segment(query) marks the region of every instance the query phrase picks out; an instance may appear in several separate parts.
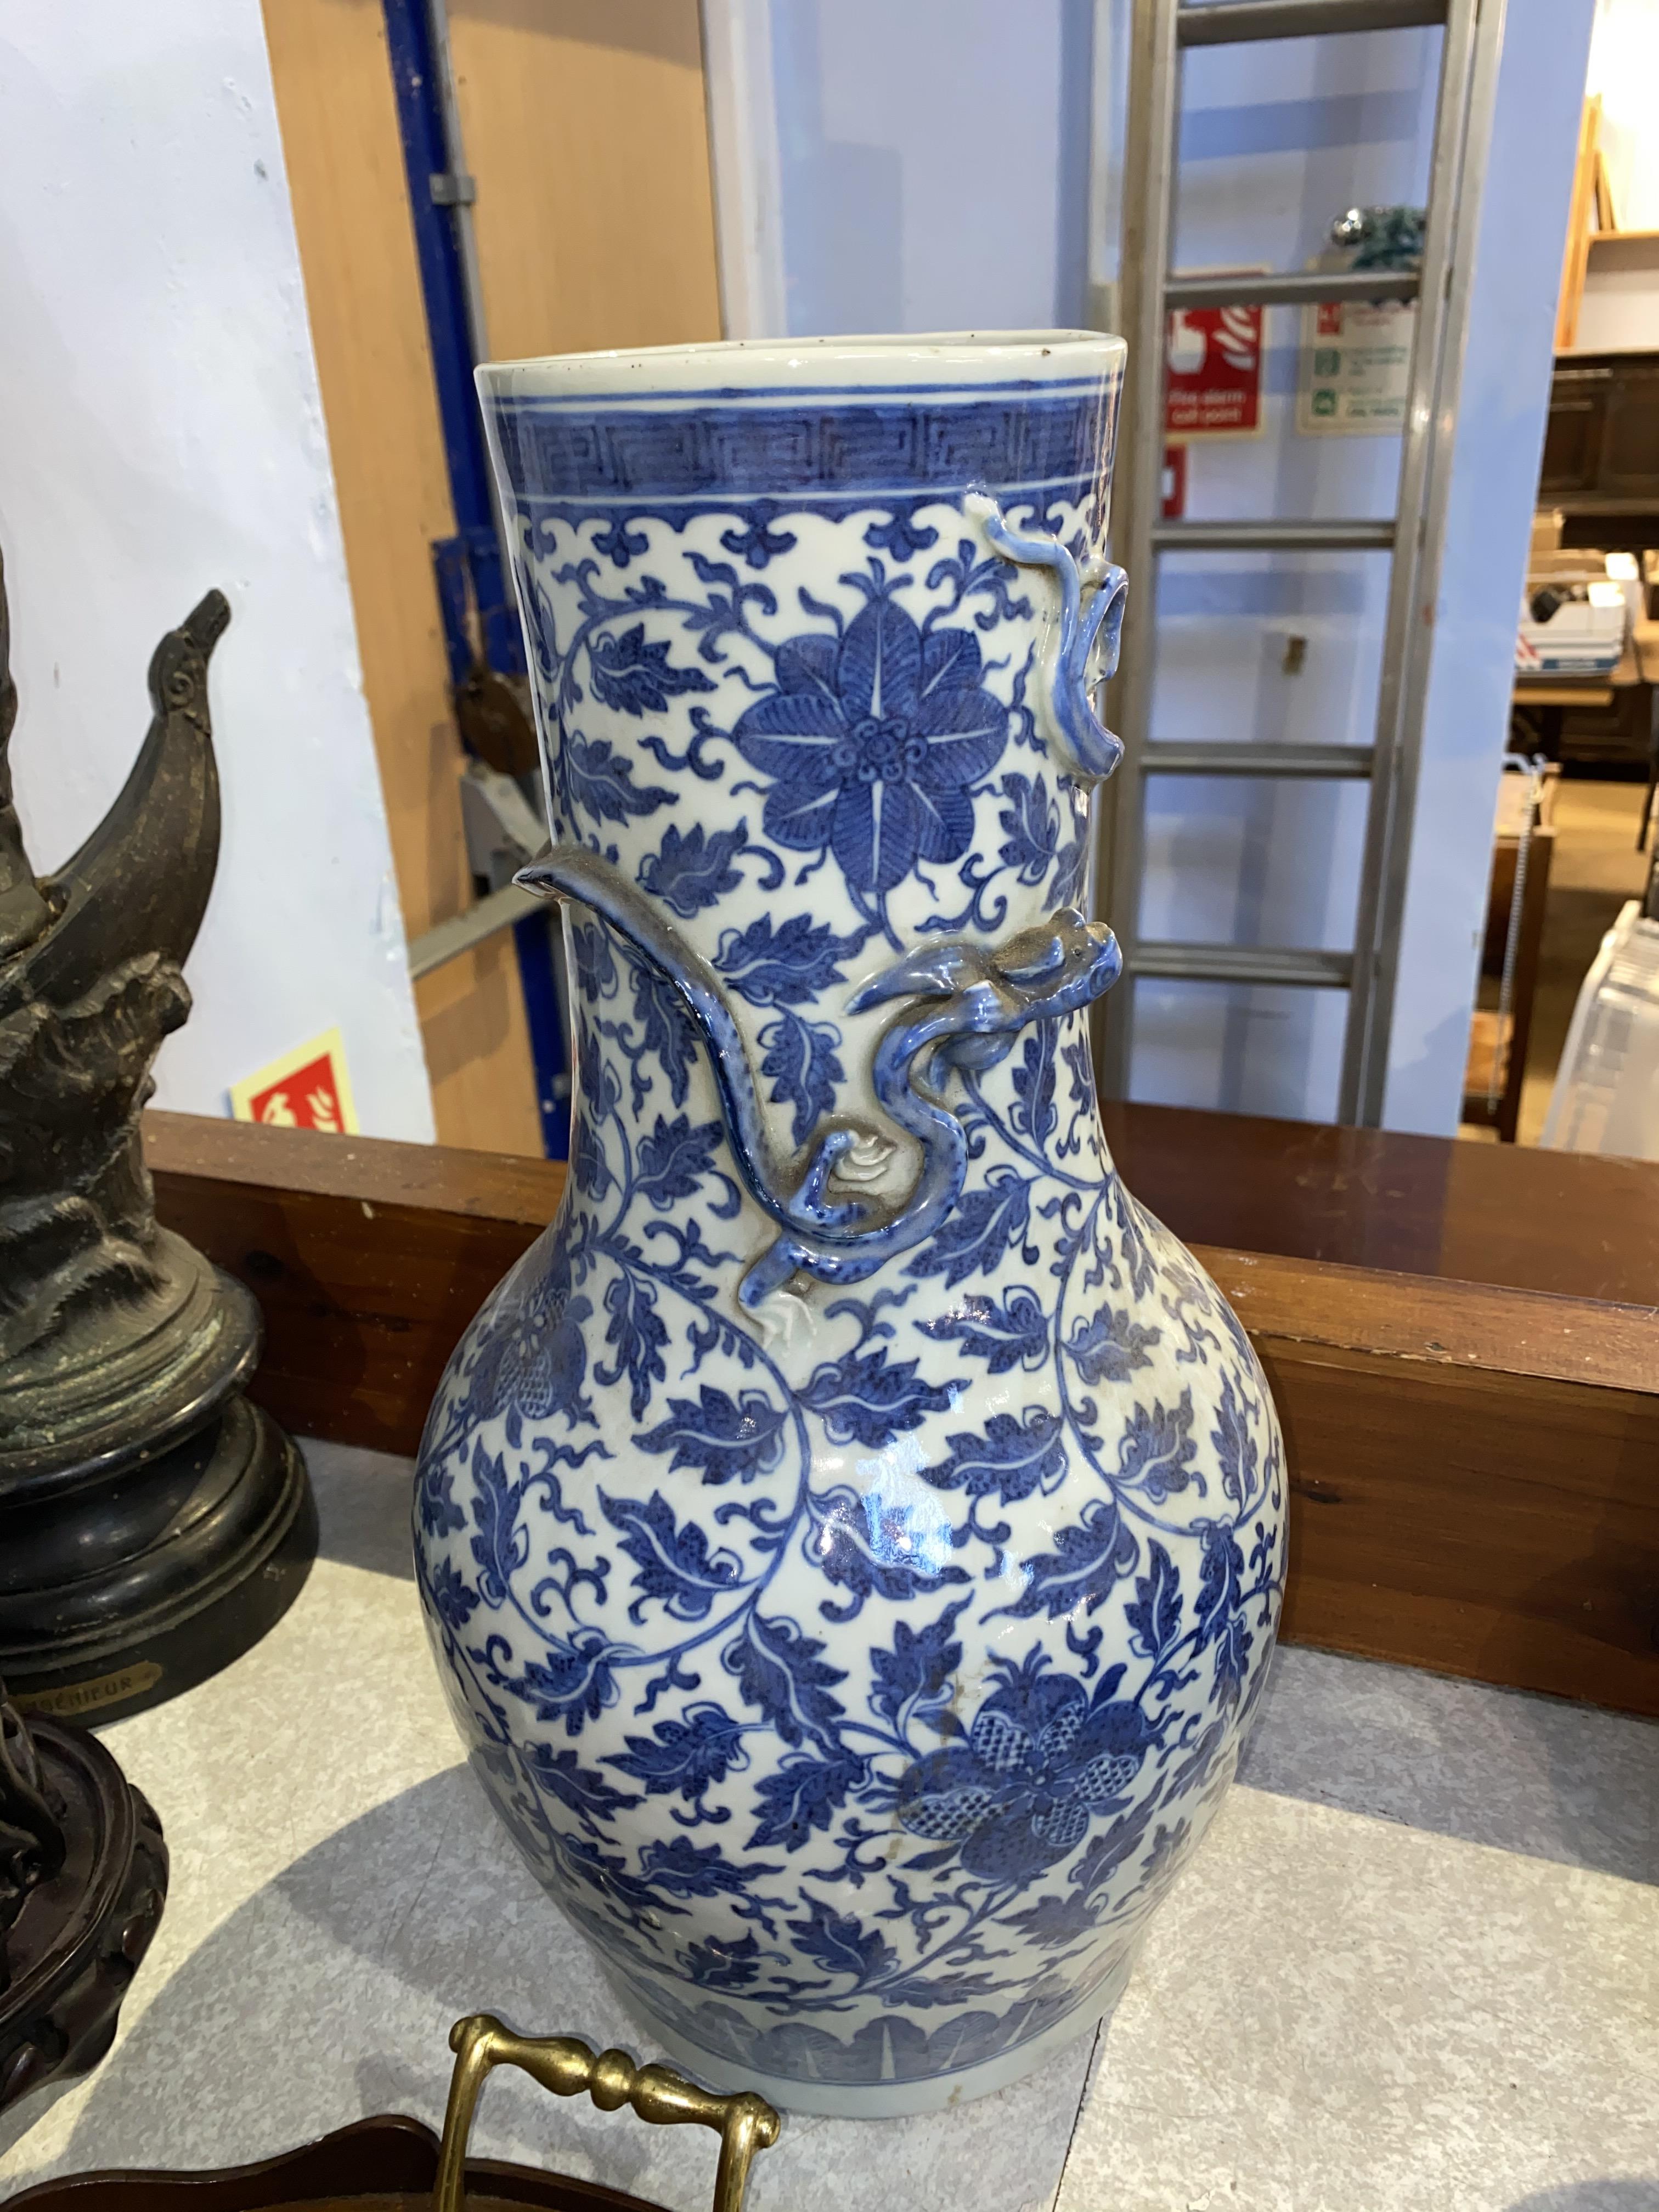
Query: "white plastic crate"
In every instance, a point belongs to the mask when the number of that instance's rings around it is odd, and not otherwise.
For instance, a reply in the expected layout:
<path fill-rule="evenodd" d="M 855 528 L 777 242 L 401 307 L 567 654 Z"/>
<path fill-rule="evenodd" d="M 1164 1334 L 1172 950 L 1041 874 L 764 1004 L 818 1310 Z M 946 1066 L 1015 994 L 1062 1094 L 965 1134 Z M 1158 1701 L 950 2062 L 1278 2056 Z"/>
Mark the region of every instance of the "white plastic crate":
<path fill-rule="evenodd" d="M 1587 582 L 1562 580 L 1552 587 L 1562 596 L 1547 620 L 1536 621 L 1531 612 L 1534 594 L 1522 600 L 1514 668 L 1517 676 L 1536 678 L 1553 675 L 1586 678 L 1610 675 L 1623 653 L 1628 617 L 1626 593 L 1620 580 L 1603 580 Z"/>
<path fill-rule="evenodd" d="M 1540 1142 L 1544 1146 L 1634 1158 L 1659 1159 L 1659 921 L 1643 920 L 1638 901 L 1628 902 L 1602 943 L 1581 988 L 1558 1073 Z"/>

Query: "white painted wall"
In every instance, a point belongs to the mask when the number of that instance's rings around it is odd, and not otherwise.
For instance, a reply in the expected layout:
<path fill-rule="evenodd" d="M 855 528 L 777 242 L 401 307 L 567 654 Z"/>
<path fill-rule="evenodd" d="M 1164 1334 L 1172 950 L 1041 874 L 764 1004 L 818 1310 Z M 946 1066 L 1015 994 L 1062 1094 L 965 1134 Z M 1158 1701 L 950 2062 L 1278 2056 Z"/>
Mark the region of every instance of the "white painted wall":
<path fill-rule="evenodd" d="M 188 974 L 196 1010 L 159 1057 L 159 1104 L 223 1115 L 228 1084 L 336 1023 L 343 1034 L 361 1123 L 368 1133 L 431 1140 L 433 1121 L 352 614 L 339 522 L 258 0 L 77 0 L 72 8 L 0 0 L 0 537 L 6 559 L 21 716 L 12 750 L 20 809 L 37 869 L 58 866 L 96 820 L 122 783 L 149 722 L 144 671 L 156 640 L 216 584 L 234 608 L 210 677 L 225 823 L 218 878 Z"/>
<path fill-rule="evenodd" d="M 1602 98 L 1601 147 L 1607 165 L 1620 228 L 1659 230 L 1659 0 L 1597 0 L 1585 92 Z"/>
<path fill-rule="evenodd" d="M 1093 278 L 1085 232 L 1090 131 L 1119 129 L 1109 93 L 1127 33 L 1127 1 L 771 0 L 789 330 L 798 333 L 1077 321 Z M 1490 186 L 1480 225 L 1471 343 L 1458 440 L 1387 1113 L 1392 1126 L 1449 1133 L 1457 1121 L 1521 582 L 1550 379 L 1553 321 L 1593 0 L 1511 0 Z M 1438 33 L 1410 32 L 1194 51 L 1188 58 L 1179 264 L 1301 266 L 1349 204 L 1421 198 L 1431 127 Z M 1156 735 L 1370 740 L 1386 585 L 1385 563 L 1371 557 L 1192 558 L 1163 564 Z M 1364 811 L 1358 788 L 1167 780 L 1150 811 L 1145 929 L 1152 934 L 1327 947 L 1350 943 Z M 1145 1097 L 1322 1120 L 1334 1112 L 1346 1000 L 1339 994 L 1156 983 L 1139 987 L 1134 1091 Z M 1267 434 L 1194 452 L 1189 514 L 1384 514 L 1394 505 L 1397 440 L 1299 438 L 1293 427 L 1298 322 L 1283 311 L 1268 320 Z M 1311 641 L 1302 674 L 1282 672 L 1289 633 Z"/>
<path fill-rule="evenodd" d="M 1075 324 L 1081 313 L 1088 102 L 1090 0 L 772 0 L 772 41 L 781 149 L 788 334 Z"/>
<path fill-rule="evenodd" d="M 1584 281 L 1573 353 L 1659 350 L 1659 235 L 1616 239 L 1593 245 Z"/>

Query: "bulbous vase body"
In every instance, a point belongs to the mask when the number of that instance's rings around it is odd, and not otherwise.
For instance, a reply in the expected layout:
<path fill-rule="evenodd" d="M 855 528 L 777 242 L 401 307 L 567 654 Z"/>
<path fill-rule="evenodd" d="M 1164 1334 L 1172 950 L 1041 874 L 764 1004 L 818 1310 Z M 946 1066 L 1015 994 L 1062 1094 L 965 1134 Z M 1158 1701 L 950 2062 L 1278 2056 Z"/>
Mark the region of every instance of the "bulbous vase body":
<path fill-rule="evenodd" d="M 1282 1448 L 1264 1378 L 1238 1322 L 1187 1252 L 1124 1190 L 1105 1148 L 1091 1082 L 1087 1007 L 1117 970 L 1110 933 L 1082 916 L 1090 793 L 1116 751 L 1089 701 L 1115 651 L 1122 580 L 1102 557 L 1121 342 L 1060 332 L 990 340 L 837 341 L 556 360 L 481 371 L 537 695 L 555 844 L 538 878 L 565 898 L 578 1073 L 569 1184 L 556 1219 L 472 1323 L 432 1410 L 416 1480 L 418 1578 L 437 1660 L 481 1780 L 521 1850 L 657 2043 L 695 2074 L 805 2110 L 877 2116 L 942 2106 L 1012 2080 L 1112 2009 L 1158 1901 L 1212 1818 L 1266 1672 L 1284 1572 Z"/>

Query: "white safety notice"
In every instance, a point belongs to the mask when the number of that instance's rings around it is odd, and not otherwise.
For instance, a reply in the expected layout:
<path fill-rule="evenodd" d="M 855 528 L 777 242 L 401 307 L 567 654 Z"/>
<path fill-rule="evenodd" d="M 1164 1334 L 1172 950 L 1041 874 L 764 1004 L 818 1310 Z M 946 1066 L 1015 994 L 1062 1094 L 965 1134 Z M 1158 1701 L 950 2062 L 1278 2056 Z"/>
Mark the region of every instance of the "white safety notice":
<path fill-rule="evenodd" d="M 1305 434 L 1368 434 L 1399 430 L 1405 418 L 1416 312 L 1411 302 L 1322 303 L 1304 311 L 1302 356 L 1297 398 L 1297 428 Z"/>

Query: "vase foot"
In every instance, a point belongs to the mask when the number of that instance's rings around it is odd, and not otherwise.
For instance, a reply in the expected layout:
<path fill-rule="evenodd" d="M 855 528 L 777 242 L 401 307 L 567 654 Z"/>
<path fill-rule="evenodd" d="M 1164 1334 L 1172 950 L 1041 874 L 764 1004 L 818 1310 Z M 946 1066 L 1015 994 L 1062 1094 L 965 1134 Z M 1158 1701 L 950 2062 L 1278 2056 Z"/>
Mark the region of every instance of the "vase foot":
<path fill-rule="evenodd" d="M 677 2067 L 697 2081 L 723 2094 L 750 2088 L 787 2113 L 865 2120 L 889 2120 L 950 2109 L 1009 2087 L 1041 2067 L 1063 2050 L 1109 2021 L 1135 1961 L 1133 1952 L 1069 2012 L 1015 2046 L 964 2065 L 908 2076 L 903 2070 L 905 2055 L 890 2037 L 887 2055 L 894 2071 L 886 2078 L 860 2080 L 776 2075 L 747 2061 L 717 2056 L 668 2025 L 631 1984 L 606 1974 L 610 1985 L 629 2014 Z"/>

